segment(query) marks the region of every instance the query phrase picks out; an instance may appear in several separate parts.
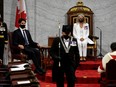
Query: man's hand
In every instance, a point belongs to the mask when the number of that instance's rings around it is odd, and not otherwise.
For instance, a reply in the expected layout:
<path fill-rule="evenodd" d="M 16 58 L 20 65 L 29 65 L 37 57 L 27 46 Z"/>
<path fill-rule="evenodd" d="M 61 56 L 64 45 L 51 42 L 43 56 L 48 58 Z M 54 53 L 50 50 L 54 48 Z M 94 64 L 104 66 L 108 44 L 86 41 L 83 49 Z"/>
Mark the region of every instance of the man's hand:
<path fill-rule="evenodd" d="M 37 47 L 40 48 L 40 46 L 41 45 L 37 44 Z"/>
<path fill-rule="evenodd" d="M 24 46 L 23 45 L 19 45 L 17 46 L 21 49 L 24 49 Z"/>
<path fill-rule="evenodd" d="M 8 41 L 5 41 L 5 44 L 8 44 Z"/>

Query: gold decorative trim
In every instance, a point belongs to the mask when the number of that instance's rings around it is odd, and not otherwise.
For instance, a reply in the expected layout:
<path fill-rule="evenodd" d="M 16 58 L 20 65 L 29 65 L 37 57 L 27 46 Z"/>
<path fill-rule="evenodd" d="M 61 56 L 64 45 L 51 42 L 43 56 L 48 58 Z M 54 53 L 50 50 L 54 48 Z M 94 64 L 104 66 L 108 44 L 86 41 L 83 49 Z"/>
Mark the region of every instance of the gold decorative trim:
<path fill-rule="evenodd" d="M 83 6 L 84 5 L 82 1 L 83 0 L 79 0 L 77 3 L 77 6 Z"/>
<path fill-rule="evenodd" d="M 76 6 L 75 8 L 73 8 L 69 11 L 73 12 L 71 11 L 77 11 L 77 10 Z"/>

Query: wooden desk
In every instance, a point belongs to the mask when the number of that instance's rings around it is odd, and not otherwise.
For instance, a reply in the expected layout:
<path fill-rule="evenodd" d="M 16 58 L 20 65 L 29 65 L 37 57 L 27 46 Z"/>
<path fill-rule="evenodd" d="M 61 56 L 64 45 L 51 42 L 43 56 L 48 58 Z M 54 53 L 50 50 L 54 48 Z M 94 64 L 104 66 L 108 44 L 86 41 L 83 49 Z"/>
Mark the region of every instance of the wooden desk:
<path fill-rule="evenodd" d="M 24 62 L 16 62 L 12 63 L 9 63 L 8 68 L 9 66 L 10 78 L 12 83 L 12 87 L 39 87 L 39 82 L 34 73 L 31 69 L 31 68 L 29 65 L 30 68 L 24 70 L 18 71 L 13 71 L 12 72 L 11 67 L 14 67 L 11 65 L 15 65 L 24 64 Z M 25 82 L 26 81 L 28 82 Z"/>
<path fill-rule="evenodd" d="M 11 81 L 12 80 L 16 80 L 20 79 L 21 81 L 21 79 L 30 78 L 35 78 L 35 75 L 33 71 L 28 71 L 25 73 L 18 74 L 16 73 L 10 76 Z"/>
<path fill-rule="evenodd" d="M 36 79 L 29 79 L 27 78 L 27 79 L 23 79 L 23 80 L 14 80 L 12 81 L 12 85 L 13 87 L 39 87 L 38 82 Z M 26 81 L 27 83 L 21 83 L 21 82 L 25 82 Z M 20 83 L 19 82 L 20 82 Z"/>
<path fill-rule="evenodd" d="M 9 78 L 9 73 L 8 68 L 5 68 L 1 67 L 0 70 L 0 87 L 11 87 L 11 82 Z"/>
<path fill-rule="evenodd" d="M 14 65 L 24 64 L 26 62 L 12 62 L 8 64 L 10 74 L 12 75 L 17 74 L 21 74 L 31 72 L 31 66 L 30 66 L 24 70 L 16 71 L 12 71 L 11 69 L 13 66 Z"/>
<path fill-rule="evenodd" d="M 49 36 L 48 39 L 48 46 L 52 46 L 53 41 L 55 37 L 51 36 Z"/>

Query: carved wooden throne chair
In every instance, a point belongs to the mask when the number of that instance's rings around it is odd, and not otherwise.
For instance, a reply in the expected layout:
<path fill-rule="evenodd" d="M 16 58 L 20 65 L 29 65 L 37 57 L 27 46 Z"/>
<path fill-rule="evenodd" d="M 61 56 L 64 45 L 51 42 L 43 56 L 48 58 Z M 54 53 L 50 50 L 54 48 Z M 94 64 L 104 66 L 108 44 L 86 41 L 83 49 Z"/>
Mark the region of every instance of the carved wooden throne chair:
<path fill-rule="evenodd" d="M 96 57 L 97 53 L 97 41 L 98 37 L 94 36 L 93 33 L 93 14 L 94 14 L 90 8 L 86 6 L 84 6 L 82 1 L 78 1 L 80 2 L 77 2 L 77 5 L 69 9 L 67 13 L 68 21 L 67 19 L 68 25 L 72 25 L 72 28 L 73 26 L 73 24 L 77 22 L 77 18 L 78 14 L 82 13 L 83 14 L 85 15 L 85 20 L 88 24 L 89 22 L 90 33 L 89 38 L 95 43 L 93 44 L 89 44 L 88 43 L 87 48 L 90 53 L 86 54 L 89 56 L 91 56 Z M 73 32 L 73 28 L 72 29 Z"/>

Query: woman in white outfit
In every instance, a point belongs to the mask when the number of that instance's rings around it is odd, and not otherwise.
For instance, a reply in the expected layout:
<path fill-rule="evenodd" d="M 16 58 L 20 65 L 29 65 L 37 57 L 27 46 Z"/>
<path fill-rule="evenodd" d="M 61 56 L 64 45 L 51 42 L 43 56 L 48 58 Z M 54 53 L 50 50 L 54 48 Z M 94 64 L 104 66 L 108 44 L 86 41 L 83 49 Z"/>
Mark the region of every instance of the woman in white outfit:
<path fill-rule="evenodd" d="M 83 14 L 79 14 L 78 17 L 78 22 L 76 23 L 74 23 L 73 28 L 73 35 L 76 39 L 77 37 L 78 45 L 80 54 L 80 58 L 81 62 L 83 59 L 85 61 L 86 60 L 87 52 L 87 43 L 93 44 L 93 41 L 88 38 L 89 34 L 89 24 L 84 21 L 84 15 Z"/>

